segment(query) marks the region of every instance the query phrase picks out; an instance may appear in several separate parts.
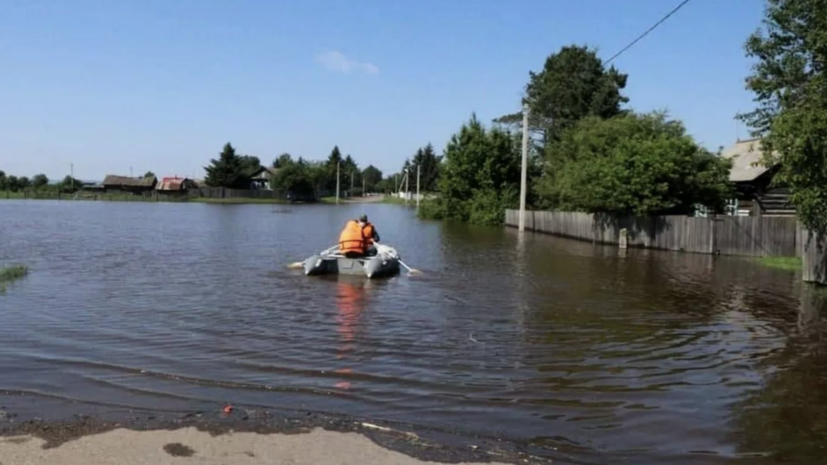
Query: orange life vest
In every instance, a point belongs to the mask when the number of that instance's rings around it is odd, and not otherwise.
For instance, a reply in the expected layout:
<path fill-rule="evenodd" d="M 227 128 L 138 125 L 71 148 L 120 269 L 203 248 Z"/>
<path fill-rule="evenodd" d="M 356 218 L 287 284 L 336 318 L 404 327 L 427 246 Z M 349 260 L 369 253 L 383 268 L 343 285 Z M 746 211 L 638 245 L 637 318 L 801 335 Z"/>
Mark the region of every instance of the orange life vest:
<path fill-rule="evenodd" d="M 363 236 L 366 244 L 369 245 L 373 243 L 373 236 L 374 228 L 372 224 L 370 223 L 366 223 L 366 224 L 363 228 Z"/>
<path fill-rule="evenodd" d="M 362 229 L 357 221 L 353 220 L 349 220 L 346 224 L 340 235 L 339 244 L 340 252 L 343 253 L 354 252 L 364 254 L 365 250 L 365 242 Z"/>

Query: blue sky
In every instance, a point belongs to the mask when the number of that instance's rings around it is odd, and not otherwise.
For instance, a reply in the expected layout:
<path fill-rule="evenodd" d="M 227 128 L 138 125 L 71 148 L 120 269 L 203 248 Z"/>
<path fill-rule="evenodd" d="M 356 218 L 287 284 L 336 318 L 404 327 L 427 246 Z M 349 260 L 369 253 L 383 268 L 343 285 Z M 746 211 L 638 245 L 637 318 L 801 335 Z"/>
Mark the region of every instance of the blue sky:
<path fill-rule="evenodd" d="M 475 112 L 483 122 L 516 109 L 530 70 L 540 70 L 547 55 L 568 44 L 590 44 L 606 59 L 627 44 L 678 4 L 680 0 L 442 0 L 292 0 L 0 0 L 0 171 L 29 176 L 42 172 L 53 178 L 66 176 L 72 163 L 76 178 L 99 179 L 106 174 L 140 174 L 149 169 L 160 175 L 203 175 L 203 168 L 228 140 L 242 153 L 256 155 L 267 163 L 283 152 L 312 159 L 325 158 L 335 144 L 363 165 L 372 164 L 387 172 L 398 171 L 404 159 L 430 140 L 440 151 L 452 133 Z M 712 150 L 747 136 L 747 129 L 737 125 L 733 114 L 752 107 L 752 96 L 743 87 L 751 65 L 742 48 L 746 37 L 761 24 L 763 0 L 693 0 L 612 63 L 630 75 L 626 92 L 635 111 L 663 109 L 684 121 L 690 133 Z"/>

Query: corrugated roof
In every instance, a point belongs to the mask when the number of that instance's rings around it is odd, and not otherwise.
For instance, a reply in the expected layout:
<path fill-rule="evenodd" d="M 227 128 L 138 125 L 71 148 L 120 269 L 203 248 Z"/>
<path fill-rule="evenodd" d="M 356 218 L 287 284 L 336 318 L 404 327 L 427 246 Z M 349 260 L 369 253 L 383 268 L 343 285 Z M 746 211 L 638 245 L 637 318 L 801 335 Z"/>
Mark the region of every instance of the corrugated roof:
<path fill-rule="evenodd" d="M 132 178 L 124 176 L 112 175 L 106 175 L 101 185 L 112 186 L 148 187 L 153 187 L 156 182 L 156 178 L 154 175 L 147 178 Z"/>
<path fill-rule="evenodd" d="M 760 143 L 761 139 L 751 139 L 749 140 L 739 141 L 722 152 L 721 157 L 732 159 L 733 165 L 730 171 L 729 180 L 732 182 L 746 182 L 754 180 L 766 172 L 769 168 L 761 163 L 762 154 Z"/>

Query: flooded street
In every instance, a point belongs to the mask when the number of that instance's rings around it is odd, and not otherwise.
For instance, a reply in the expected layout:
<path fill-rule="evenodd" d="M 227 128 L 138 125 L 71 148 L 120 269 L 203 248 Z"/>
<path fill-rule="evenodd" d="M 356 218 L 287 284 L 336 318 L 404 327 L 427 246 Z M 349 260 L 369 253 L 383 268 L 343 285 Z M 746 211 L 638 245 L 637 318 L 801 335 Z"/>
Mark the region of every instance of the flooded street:
<path fill-rule="evenodd" d="M 623 255 L 615 248 L 505 230 L 417 221 L 412 210 L 385 204 L 329 206 L 229 205 L 47 201 L 4 201 L 0 203 L 0 265 L 18 261 L 28 264 L 31 273 L 0 296 L 0 405 L 28 416 L 70 415 L 84 406 L 178 412 L 228 403 L 278 409 L 336 413 L 415 424 L 452 434 L 497 437 L 530 445 L 532 453 L 563 463 L 770 463 L 769 453 L 793 463 L 815 463 L 827 448 L 827 367 L 820 295 L 801 290 L 800 275 L 762 267 L 738 258 L 632 250 Z M 406 263 L 424 274 L 372 281 L 350 277 L 310 278 L 284 266 L 334 244 L 346 219 L 367 213 L 385 242 L 397 248 Z M 46 403 L 60 410 L 42 411 Z"/>

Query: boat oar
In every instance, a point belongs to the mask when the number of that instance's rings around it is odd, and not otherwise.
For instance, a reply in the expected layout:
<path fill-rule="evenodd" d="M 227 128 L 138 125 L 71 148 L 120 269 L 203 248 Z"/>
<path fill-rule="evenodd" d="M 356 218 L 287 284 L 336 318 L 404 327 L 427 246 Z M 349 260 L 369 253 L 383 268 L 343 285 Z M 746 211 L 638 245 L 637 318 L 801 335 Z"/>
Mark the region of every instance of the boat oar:
<path fill-rule="evenodd" d="M 287 265 L 287 268 L 292 269 L 293 269 L 303 268 L 304 264 L 304 261 L 297 261 L 299 262 L 294 262 Z M 328 253 L 332 250 L 339 247 L 337 245 L 329 248 L 319 253 L 321 254 L 318 255 L 324 255 Z"/>
<path fill-rule="evenodd" d="M 413 275 L 418 274 L 422 274 L 421 270 L 414 269 L 410 267 L 402 261 L 400 257 L 394 253 L 394 255 L 400 265 L 407 269 L 409 273 Z M 378 252 L 382 248 L 389 253 L 391 248 L 378 243 L 377 241 L 374 241 L 374 245 L 376 246 Z"/>

